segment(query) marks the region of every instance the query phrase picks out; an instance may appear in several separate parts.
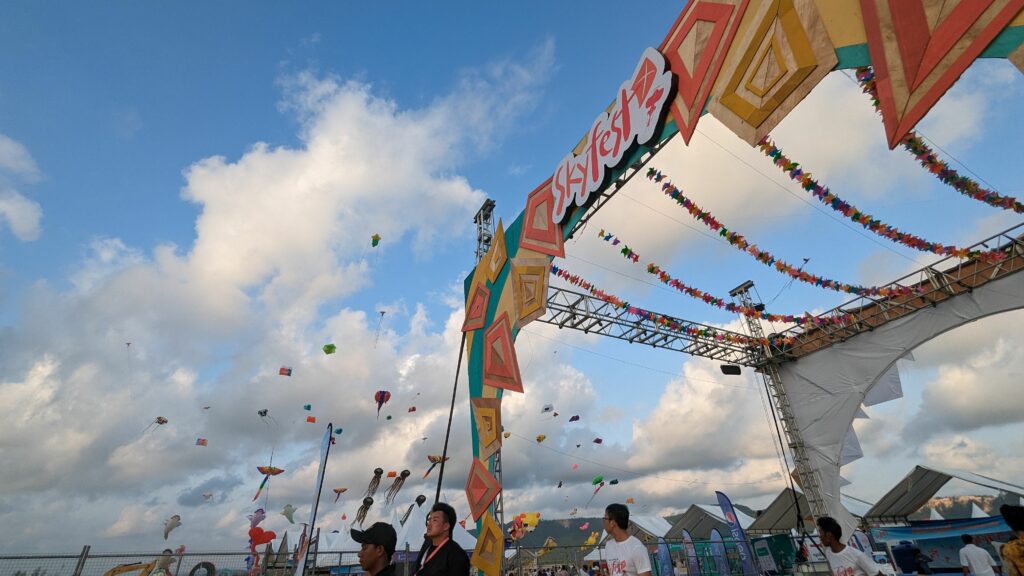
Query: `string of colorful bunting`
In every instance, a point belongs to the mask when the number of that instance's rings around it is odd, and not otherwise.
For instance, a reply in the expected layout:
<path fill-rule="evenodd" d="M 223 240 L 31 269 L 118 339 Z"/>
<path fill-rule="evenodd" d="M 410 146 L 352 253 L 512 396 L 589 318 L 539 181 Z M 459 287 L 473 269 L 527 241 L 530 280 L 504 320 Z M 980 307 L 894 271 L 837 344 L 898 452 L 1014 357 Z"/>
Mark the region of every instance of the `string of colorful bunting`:
<path fill-rule="evenodd" d="M 998 251 L 983 252 L 955 246 L 950 246 L 928 241 L 922 238 L 899 230 L 893 226 L 884 223 L 841 199 L 816 181 L 809 172 L 804 172 L 800 165 L 787 157 L 766 135 L 758 145 L 759 149 L 793 180 L 824 204 L 879 236 L 920 251 L 964 259 L 969 258 L 977 258 L 987 261 L 999 261 L 1006 256 Z"/>
<path fill-rule="evenodd" d="M 736 304 L 689 286 L 674 278 L 655 264 L 650 263 L 645 267 L 648 273 L 655 276 L 663 283 L 693 298 L 725 310 L 748 317 L 755 317 L 772 322 L 783 322 L 794 323 L 801 326 L 806 324 L 817 326 L 832 324 L 846 325 L 854 320 L 853 315 L 847 314 L 832 316 L 814 316 L 806 312 L 802 315 L 793 315 L 773 314 L 751 307 Z M 635 263 L 639 263 L 640 256 L 626 245 L 619 251 L 625 258 Z M 621 243 L 620 239 L 602 229 L 597 233 L 601 239 L 615 246 Z"/>
<path fill-rule="evenodd" d="M 936 153 L 912 130 L 899 143 L 915 157 L 922 166 L 944 183 L 950 186 L 963 195 L 995 207 L 1020 213 L 1024 212 L 1024 205 L 1014 197 L 1003 196 L 996 192 L 983 187 L 976 181 L 960 174 L 946 162 L 940 159 Z M 862 87 L 863 92 L 870 96 L 876 112 L 881 113 L 874 71 L 869 66 L 856 69 L 856 76 Z"/>
<path fill-rule="evenodd" d="M 811 285 L 839 292 L 861 296 L 884 296 L 911 295 L 924 290 L 904 286 L 882 287 L 868 287 L 841 282 L 808 273 L 795 266 L 777 258 L 768 252 L 760 249 L 755 245 L 750 245 L 742 235 L 729 230 L 710 213 L 704 210 L 687 197 L 658 170 L 652 167 L 646 173 L 647 178 L 662 185 L 662 191 L 687 210 L 689 214 L 728 241 L 730 245 L 752 256 L 758 261 L 792 278 Z"/>
<path fill-rule="evenodd" d="M 716 330 L 712 328 L 693 326 L 651 311 L 633 306 L 614 295 L 597 288 L 593 284 L 577 275 L 557 266 L 552 265 L 550 272 L 555 276 L 564 280 L 570 284 L 586 291 L 595 297 L 619 309 L 624 310 L 629 314 L 663 327 L 679 332 L 683 332 L 690 336 L 749 346 L 757 345 L 778 347 L 795 344 L 795 337 L 754 338 Z"/>

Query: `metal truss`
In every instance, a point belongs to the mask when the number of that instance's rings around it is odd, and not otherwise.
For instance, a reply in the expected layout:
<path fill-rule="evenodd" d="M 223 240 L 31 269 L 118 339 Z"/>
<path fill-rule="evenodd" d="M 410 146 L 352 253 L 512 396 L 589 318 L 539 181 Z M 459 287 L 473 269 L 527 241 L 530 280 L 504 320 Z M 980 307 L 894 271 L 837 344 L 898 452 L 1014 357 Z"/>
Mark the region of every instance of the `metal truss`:
<path fill-rule="evenodd" d="M 677 325 L 676 329 L 633 316 L 626 311 L 594 296 L 550 286 L 547 301 L 547 313 L 537 321 L 565 328 L 569 328 L 610 337 L 633 343 L 680 352 L 732 364 L 751 366 L 758 364 L 762 355 L 756 348 L 752 349 L 746 345 L 688 333 L 688 329 L 707 330 L 728 336 L 733 336 L 746 340 L 745 335 L 706 325 L 662 315 Z"/>
<path fill-rule="evenodd" d="M 812 327 L 794 327 L 778 335 L 795 338 L 795 343 L 772 351 L 783 360 L 794 360 L 911 314 L 918 310 L 933 306 L 996 280 L 1024 270 L 1024 222 L 975 244 L 969 249 L 984 252 L 1000 252 L 1006 257 L 1001 260 L 979 258 L 963 259 L 948 257 L 892 282 L 888 287 L 906 287 L 921 288 L 921 293 L 888 297 L 859 297 L 820 315 L 826 317 L 853 316 L 853 322 Z"/>

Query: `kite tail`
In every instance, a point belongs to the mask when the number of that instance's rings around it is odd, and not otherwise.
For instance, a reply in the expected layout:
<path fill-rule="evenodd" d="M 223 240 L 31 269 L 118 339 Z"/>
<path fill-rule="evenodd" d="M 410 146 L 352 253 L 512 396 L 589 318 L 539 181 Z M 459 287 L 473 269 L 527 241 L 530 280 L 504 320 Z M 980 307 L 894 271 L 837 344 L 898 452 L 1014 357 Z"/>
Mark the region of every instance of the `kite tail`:
<path fill-rule="evenodd" d="M 257 501 L 263 489 L 266 485 L 271 475 L 265 475 L 265 476 L 260 485 L 252 501 L 254 502 Z"/>
<path fill-rule="evenodd" d="M 437 465 L 436 463 L 435 463 L 431 465 L 423 476 L 423 479 L 426 479 Z"/>

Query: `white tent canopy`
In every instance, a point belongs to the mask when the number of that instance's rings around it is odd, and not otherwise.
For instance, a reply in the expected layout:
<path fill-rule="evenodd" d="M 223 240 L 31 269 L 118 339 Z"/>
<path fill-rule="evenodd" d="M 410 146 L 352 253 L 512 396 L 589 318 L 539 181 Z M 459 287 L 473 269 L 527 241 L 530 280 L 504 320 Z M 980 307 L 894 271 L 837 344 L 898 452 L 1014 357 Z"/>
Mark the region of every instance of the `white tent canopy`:
<path fill-rule="evenodd" d="M 793 492 L 792 488 L 785 488 L 745 530 L 753 534 L 767 534 L 788 533 L 792 530 L 797 529 L 797 525 Z M 812 533 L 816 530 L 806 497 L 801 491 L 797 490 L 796 494 L 804 521 L 804 528 L 808 533 Z M 857 517 L 862 517 L 872 505 L 842 494 L 842 505 Z"/>
<path fill-rule="evenodd" d="M 1024 495 L 1024 487 L 966 471 L 953 469 L 942 469 L 918 465 L 878 501 L 866 514 L 865 519 L 872 523 L 902 521 L 925 505 L 947 482 L 954 478 L 1003 492 L 1015 494 L 1019 496 Z"/>
<path fill-rule="evenodd" d="M 780 366 L 781 381 L 793 408 L 796 424 L 802 435 L 811 466 L 818 473 L 822 496 L 831 515 L 837 519 L 845 532 L 852 532 L 857 522 L 840 504 L 840 472 L 841 454 L 857 411 L 866 400 L 878 400 L 871 393 L 891 372 L 897 361 L 918 346 L 946 332 L 984 317 L 1024 307 L 1024 274 L 1011 274 L 976 287 L 970 293 L 963 293 L 901 317 Z M 884 498 L 876 506 L 888 517 L 893 516 Z M 892 397 L 895 391 L 891 387 L 882 397 Z"/>
<path fill-rule="evenodd" d="M 709 538 L 712 529 L 716 529 L 724 535 L 728 532 L 728 527 L 719 507 L 715 505 L 703 505 L 695 504 L 690 506 L 665 534 L 666 539 L 680 539 L 684 530 L 688 531 L 693 539 L 703 540 Z M 754 520 L 736 508 L 735 512 L 740 525 L 746 530 Z"/>

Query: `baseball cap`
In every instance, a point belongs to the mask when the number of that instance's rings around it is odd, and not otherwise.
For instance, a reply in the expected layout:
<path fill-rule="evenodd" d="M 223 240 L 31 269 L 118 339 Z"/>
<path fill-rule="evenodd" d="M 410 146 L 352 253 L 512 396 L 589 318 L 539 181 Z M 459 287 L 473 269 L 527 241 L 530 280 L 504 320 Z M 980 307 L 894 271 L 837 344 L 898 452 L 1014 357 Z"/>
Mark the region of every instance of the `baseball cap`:
<path fill-rule="evenodd" d="M 386 552 L 389 557 L 393 555 L 395 551 L 397 543 L 397 537 L 396 532 L 390 524 L 382 522 L 377 522 L 365 530 L 361 530 L 351 529 L 351 535 L 354 541 L 361 544 L 369 544 L 380 545 L 384 547 Z"/>

